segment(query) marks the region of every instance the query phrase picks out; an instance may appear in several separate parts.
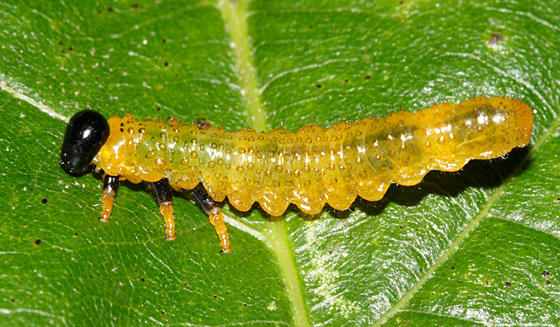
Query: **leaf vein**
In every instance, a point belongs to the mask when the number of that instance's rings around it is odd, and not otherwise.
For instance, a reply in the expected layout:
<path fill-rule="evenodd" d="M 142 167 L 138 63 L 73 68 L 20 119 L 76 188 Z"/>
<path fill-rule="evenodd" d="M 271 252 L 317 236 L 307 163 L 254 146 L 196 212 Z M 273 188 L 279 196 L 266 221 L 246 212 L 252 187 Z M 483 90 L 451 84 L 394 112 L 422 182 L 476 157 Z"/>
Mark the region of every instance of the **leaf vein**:
<path fill-rule="evenodd" d="M 449 245 L 449 246 L 434 263 L 412 287 L 403 295 L 399 301 L 384 314 L 381 317 L 373 326 L 380 326 L 386 322 L 398 312 L 411 300 L 413 295 L 432 277 L 435 271 L 439 268 L 455 253 L 459 246 L 479 224 L 481 220 L 488 216 L 490 209 L 496 202 L 504 192 L 504 190 L 508 185 L 511 180 L 516 174 L 534 154 L 546 141 L 552 137 L 556 129 L 560 127 L 560 118 L 556 118 L 551 125 L 547 132 L 540 136 L 534 144 L 525 158 L 518 165 L 509 177 L 505 179 L 503 183 L 487 201 L 486 205 L 482 209 L 478 215 L 472 220 L 466 226 Z"/>

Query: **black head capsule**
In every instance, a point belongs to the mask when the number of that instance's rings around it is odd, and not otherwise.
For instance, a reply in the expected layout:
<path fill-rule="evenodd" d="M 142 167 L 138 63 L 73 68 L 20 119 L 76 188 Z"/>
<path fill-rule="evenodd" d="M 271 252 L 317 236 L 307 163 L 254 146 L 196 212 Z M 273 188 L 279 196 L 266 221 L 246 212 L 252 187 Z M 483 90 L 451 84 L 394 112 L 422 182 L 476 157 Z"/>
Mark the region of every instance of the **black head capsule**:
<path fill-rule="evenodd" d="M 100 114 L 94 111 L 89 110 L 85 110 L 75 114 L 70 120 L 67 127 L 61 151 L 61 166 L 69 175 L 76 176 L 80 176 L 89 172 L 91 162 L 104 143 L 105 143 L 109 135 L 109 126 L 106 119 Z"/>

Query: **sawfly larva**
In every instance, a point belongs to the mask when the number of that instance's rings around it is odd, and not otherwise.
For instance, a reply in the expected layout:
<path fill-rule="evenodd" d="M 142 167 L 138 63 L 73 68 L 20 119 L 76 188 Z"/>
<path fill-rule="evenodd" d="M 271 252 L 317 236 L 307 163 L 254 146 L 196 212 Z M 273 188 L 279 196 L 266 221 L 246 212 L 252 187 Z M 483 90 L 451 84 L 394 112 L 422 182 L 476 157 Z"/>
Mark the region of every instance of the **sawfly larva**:
<path fill-rule="evenodd" d="M 227 232 L 218 202 L 227 199 L 237 210 L 248 211 L 256 201 L 271 216 L 281 215 L 291 202 L 307 214 L 318 214 L 326 203 L 337 210 L 347 209 L 358 196 L 370 201 L 376 201 L 382 198 L 390 184 L 415 185 L 431 170 L 458 171 L 471 159 L 489 159 L 503 156 L 514 148 L 527 146 L 532 132 L 532 110 L 522 101 L 498 97 L 479 97 L 456 104 L 439 104 L 416 113 L 402 112 L 394 113 L 383 119 L 375 118 L 337 124 L 327 128 L 311 125 L 294 132 L 278 129 L 266 133 L 245 129 L 233 132 L 207 126 L 181 125 L 171 118 L 167 124 L 162 120 L 135 121 L 129 113 L 122 118 L 114 116 L 108 120 L 94 111 L 83 111 L 74 115 L 68 124 L 61 152 L 61 166 L 70 175 L 79 176 L 85 174 L 93 167 L 104 174 L 102 221 L 108 222 L 119 180 L 127 180 L 133 183 L 148 182 L 165 221 L 167 239 L 175 239 L 172 191 L 191 190 L 214 225 L 224 252 L 231 252 Z"/>

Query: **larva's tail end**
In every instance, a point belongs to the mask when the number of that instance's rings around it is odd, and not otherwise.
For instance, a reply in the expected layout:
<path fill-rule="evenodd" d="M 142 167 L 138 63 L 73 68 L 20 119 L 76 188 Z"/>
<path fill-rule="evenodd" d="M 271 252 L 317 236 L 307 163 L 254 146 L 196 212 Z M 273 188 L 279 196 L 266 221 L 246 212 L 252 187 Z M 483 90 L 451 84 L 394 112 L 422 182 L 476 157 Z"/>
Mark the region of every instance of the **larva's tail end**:
<path fill-rule="evenodd" d="M 515 123 L 515 133 L 517 137 L 515 147 L 524 147 L 528 145 L 532 134 L 533 120 L 532 109 L 524 102 L 520 100 L 501 97 L 493 97 L 487 100 L 494 108 L 503 108 L 513 114 Z"/>
<path fill-rule="evenodd" d="M 517 108 L 516 112 L 517 116 L 516 122 L 517 121 L 516 127 L 519 131 L 520 140 L 520 147 L 526 146 L 529 142 L 532 134 L 533 123 L 533 119 L 532 110 L 528 105 L 523 102 L 518 100 L 514 100 L 516 104 Z"/>
<path fill-rule="evenodd" d="M 533 120 L 532 109 L 524 102 L 520 100 L 497 97 L 495 97 L 490 100 L 494 102 L 496 106 L 508 109 L 508 111 L 512 112 L 515 118 L 515 127 L 517 138 L 517 147 L 522 147 L 527 146 L 529 142 L 532 134 Z"/>

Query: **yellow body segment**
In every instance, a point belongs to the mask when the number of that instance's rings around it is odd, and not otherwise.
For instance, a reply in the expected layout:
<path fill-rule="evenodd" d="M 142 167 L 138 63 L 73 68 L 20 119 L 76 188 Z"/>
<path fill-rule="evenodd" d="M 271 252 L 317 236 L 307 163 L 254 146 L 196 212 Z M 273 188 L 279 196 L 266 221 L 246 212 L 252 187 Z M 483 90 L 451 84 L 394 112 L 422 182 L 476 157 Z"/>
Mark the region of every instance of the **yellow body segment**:
<path fill-rule="evenodd" d="M 268 213 L 275 216 L 282 214 L 290 203 L 297 205 L 304 213 L 314 214 L 320 212 L 326 203 L 338 210 L 348 209 L 357 196 L 373 201 L 381 199 L 391 183 L 410 185 L 418 184 L 429 170 L 458 171 L 471 159 L 489 159 L 503 156 L 514 148 L 528 145 L 532 131 L 532 110 L 522 101 L 498 97 L 491 98 L 479 97 L 456 104 L 440 104 L 416 113 L 400 112 L 389 115 L 385 119 L 375 118 L 337 124 L 326 128 L 308 125 L 293 133 L 282 129 L 263 133 L 247 130 L 231 132 L 211 127 L 202 129 L 195 125 L 179 125 L 176 119 L 167 124 L 162 121 L 135 121 L 130 114 L 122 118 L 115 116 L 109 119 L 110 136 L 92 162 L 110 175 L 136 183 L 143 181 L 154 182 L 166 177 L 174 190 L 192 189 L 201 182 L 215 201 L 223 201 L 226 197 L 237 210 L 248 211 L 256 201 Z"/>

